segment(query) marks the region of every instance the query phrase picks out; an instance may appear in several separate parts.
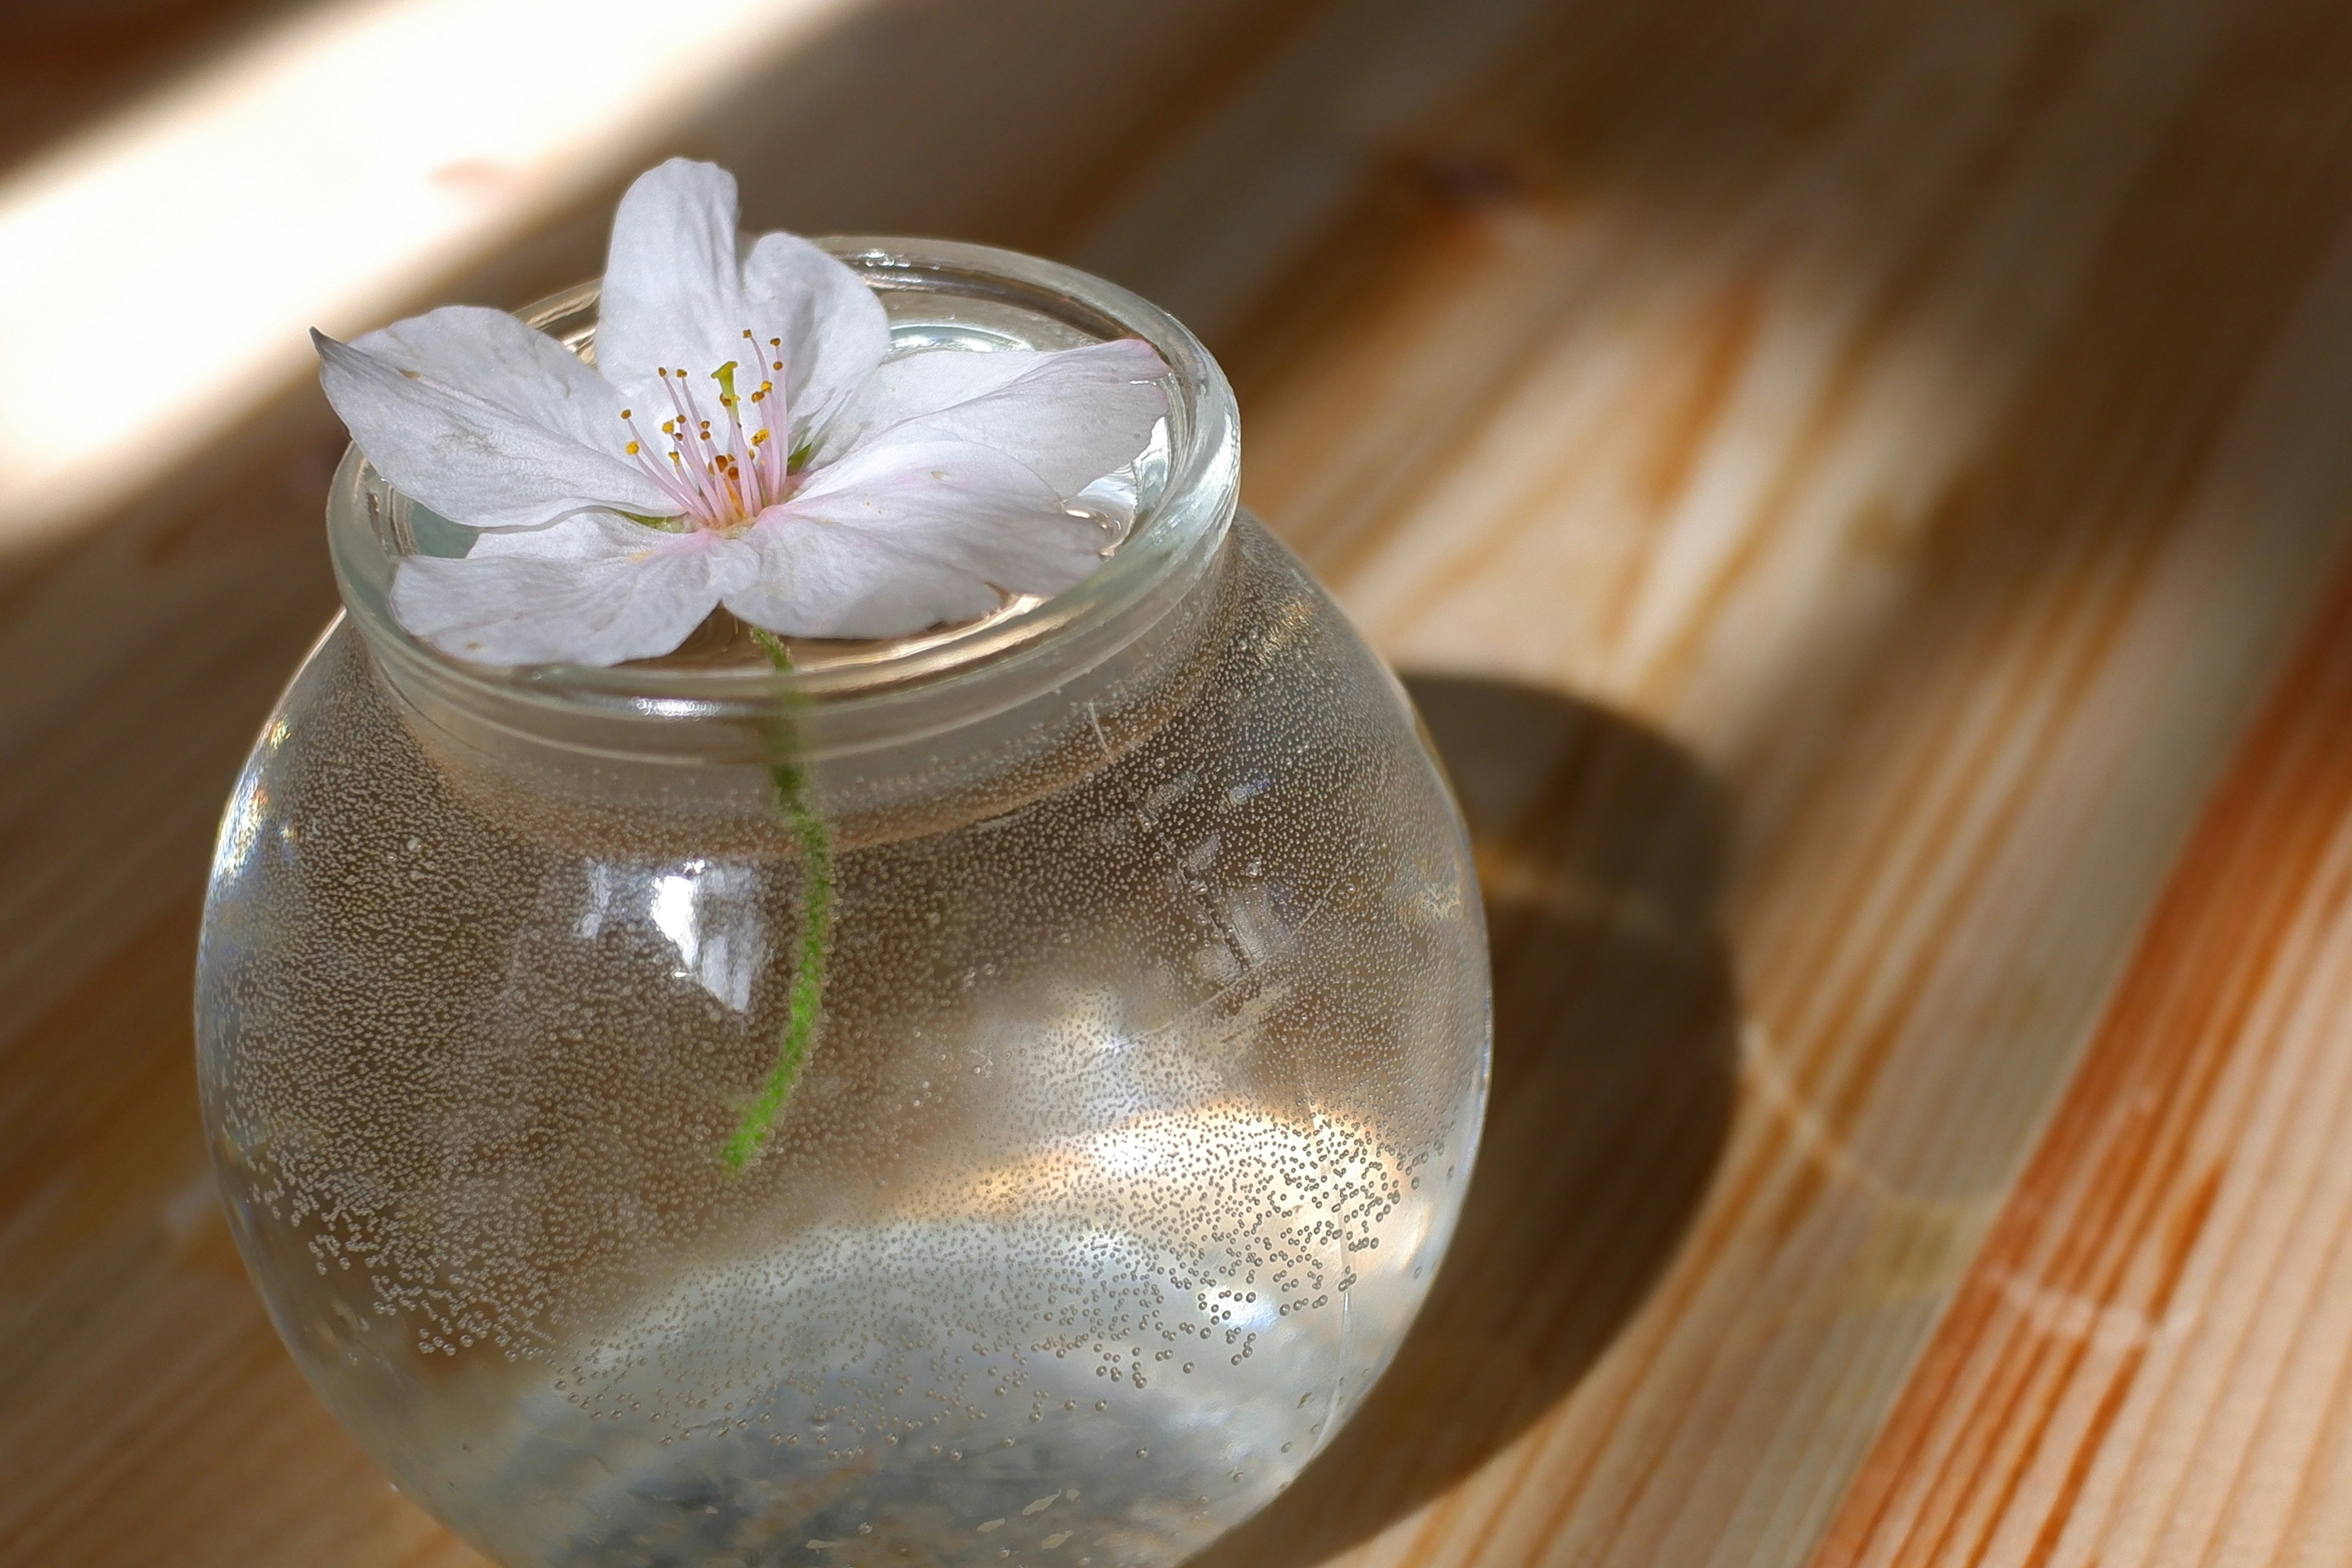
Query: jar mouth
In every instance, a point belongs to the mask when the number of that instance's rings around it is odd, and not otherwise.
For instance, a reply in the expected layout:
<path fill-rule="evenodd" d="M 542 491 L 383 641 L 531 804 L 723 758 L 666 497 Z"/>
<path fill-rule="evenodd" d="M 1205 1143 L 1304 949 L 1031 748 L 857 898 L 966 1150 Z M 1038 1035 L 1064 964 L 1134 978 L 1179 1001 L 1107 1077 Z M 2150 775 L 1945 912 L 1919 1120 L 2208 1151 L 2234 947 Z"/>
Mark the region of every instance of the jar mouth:
<path fill-rule="evenodd" d="M 923 690 L 925 710 L 938 709 L 941 685 L 986 676 L 1075 640 L 1095 643 L 1145 600 L 1162 598 L 1171 574 L 1202 561 L 1233 518 L 1238 500 L 1238 416 L 1229 383 L 1204 346 L 1175 318 L 1129 290 L 1066 266 L 990 247 L 927 239 L 838 236 L 813 241 L 856 269 L 882 300 L 899 345 L 1057 348 L 1131 336 L 1150 342 L 1168 365 L 1169 412 L 1139 468 L 1136 517 L 1098 569 L 1052 597 L 1018 601 L 986 617 L 883 643 L 850 644 L 785 671 L 760 665 L 485 666 L 446 653 L 403 628 L 390 611 L 390 585 L 400 559 L 418 552 L 411 504 L 349 447 L 332 480 L 327 513 L 330 551 L 347 615 L 395 685 L 445 698 L 506 730 L 572 729 L 580 719 L 627 723 L 773 719 L 779 710 L 840 710 L 882 703 Z M 578 350 L 592 342 L 599 286 L 590 282 L 538 301 L 517 314 Z M 589 746 L 635 752 L 637 743 Z"/>

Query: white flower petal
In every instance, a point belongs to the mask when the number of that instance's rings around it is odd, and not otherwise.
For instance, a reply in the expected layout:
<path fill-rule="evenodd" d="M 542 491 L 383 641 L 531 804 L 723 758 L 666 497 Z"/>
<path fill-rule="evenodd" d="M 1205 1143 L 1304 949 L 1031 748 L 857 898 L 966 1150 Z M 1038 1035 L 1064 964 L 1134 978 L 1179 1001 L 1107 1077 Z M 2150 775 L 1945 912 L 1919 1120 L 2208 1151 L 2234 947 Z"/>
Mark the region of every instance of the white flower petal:
<path fill-rule="evenodd" d="M 589 514 L 543 530 L 481 535 L 472 554 L 461 559 L 411 557 L 400 562 L 392 594 L 394 613 L 408 631 L 464 659 L 496 665 L 564 663 L 602 666 L 672 651 L 712 611 L 728 587 L 749 581 L 758 566 L 748 544 L 708 532 L 668 534 L 607 514 Z"/>
<path fill-rule="evenodd" d="M 858 447 L 880 441 L 961 440 L 991 447 L 1027 464 L 1066 498 L 1137 458 L 1168 405 L 1159 380 L 1169 373 L 1155 351 L 1139 340 L 1125 339 L 1066 351 L 924 352 L 883 364 L 861 390 L 829 439 Z"/>
<path fill-rule="evenodd" d="M 474 540 L 465 559 L 476 561 L 495 557 L 529 558 L 556 561 L 583 562 L 633 555 L 684 535 L 653 528 L 605 510 L 580 513 L 543 527 L 482 533 Z"/>
<path fill-rule="evenodd" d="M 915 352 L 882 364 L 859 386 L 829 434 L 828 446 L 842 453 L 898 425 L 994 392 L 1036 367 L 1045 354 L 1038 351 L 931 349 Z"/>
<path fill-rule="evenodd" d="M 772 362 L 781 357 L 785 368 L 776 384 L 786 391 L 794 434 L 822 423 L 879 364 L 891 345 L 887 319 L 879 299 L 853 268 L 806 241 L 786 233 L 764 235 L 749 249 L 742 265 L 742 284 L 761 341 L 762 373 L 741 383 L 747 389 L 773 375 Z M 782 337 L 782 353 L 771 353 L 765 340 L 770 335 Z"/>
<path fill-rule="evenodd" d="M 620 455 L 593 449 L 568 435 L 465 392 L 409 373 L 371 353 L 313 332 L 323 390 L 362 450 L 395 487 L 452 521 L 478 529 L 530 527 L 585 508 L 603 507 L 650 515 L 674 515 L 678 508 L 659 485 Z"/>
<path fill-rule="evenodd" d="M 629 437 L 619 416 L 623 406 L 617 389 L 560 342 L 506 312 L 481 307 L 444 307 L 359 337 L 351 345 L 403 371 L 476 397 L 518 417 L 618 458 Z"/>
<path fill-rule="evenodd" d="M 598 368 L 634 398 L 657 387 L 656 368 L 684 369 L 709 415 L 718 414 L 717 389 L 704 379 L 724 362 L 743 359 L 741 331 L 753 324 L 748 318 L 739 262 L 737 184 L 732 175 L 713 164 L 673 158 L 639 177 L 625 194 L 616 211 L 600 297 L 595 345 Z"/>
<path fill-rule="evenodd" d="M 1073 585 L 1100 565 L 1106 536 L 1097 524 L 1067 514 L 1058 495 L 1024 464 L 1003 453 L 966 442 L 894 444 L 854 454 L 813 479 L 808 490 L 763 514 L 745 537 L 760 562 L 758 581 L 724 595 L 729 608 L 754 624 L 787 636 L 869 637 L 899 636 L 988 613 L 1000 603 L 999 589 L 1050 595 Z"/>

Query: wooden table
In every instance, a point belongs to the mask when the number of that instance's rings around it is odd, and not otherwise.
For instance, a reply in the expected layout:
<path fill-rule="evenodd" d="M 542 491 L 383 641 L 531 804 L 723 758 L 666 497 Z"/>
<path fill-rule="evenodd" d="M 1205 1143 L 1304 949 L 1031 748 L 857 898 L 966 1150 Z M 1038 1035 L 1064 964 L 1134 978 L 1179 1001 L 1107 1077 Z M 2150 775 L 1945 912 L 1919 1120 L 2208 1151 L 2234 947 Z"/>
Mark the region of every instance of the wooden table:
<path fill-rule="evenodd" d="M 2352 1558 L 2352 9 L 2317 0 L 1184 0 L 1124 8 L 1060 0 L 878 5 L 671 142 L 743 167 L 754 217 L 806 229 L 950 231 L 1061 255 L 1150 292 L 1201 327 L 1243 390 L 1248 494 L 1415 682 L 1475 817 L 1495 927 L 1499 1034 L 1489 1146 L 1436 1297 L 1395 1370 L 1330 1454 L 1213 1560 L 1245 1565 L 1990 1564 L 2000 1568 L 2341 1563 Z M 311 392 L 294 388 L 236 444 L 104 525 L 0 571 L 0 1560 L 11 1564 L 447 1565 L 478 1562 L 387 1489 L 306 1393 L 243 1280 L 205 1182 L 192 1097 L 187 988 L 206 839 L 231 772 L 277 687 L 331 606 L 317 511 L 337 437 Z M 459 279 L 419 279 L 419 298 L 520 299 L 594 269 L 596 208 Z M 845 105 L 884 129 L 840 138 Z"/>

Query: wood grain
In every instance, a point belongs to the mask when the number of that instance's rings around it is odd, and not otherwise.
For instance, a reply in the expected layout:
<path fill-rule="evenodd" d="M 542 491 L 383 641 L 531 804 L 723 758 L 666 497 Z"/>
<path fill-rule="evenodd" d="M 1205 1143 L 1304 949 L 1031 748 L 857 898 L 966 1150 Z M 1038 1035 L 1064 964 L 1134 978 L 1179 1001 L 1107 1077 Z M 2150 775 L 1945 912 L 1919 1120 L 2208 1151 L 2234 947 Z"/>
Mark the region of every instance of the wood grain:
<path fill-rule="evenodd" d="M 2352 12 L 2315 0 L 1501 0 L 1084 8 L 885 6 L 691 143 L 746 165 L 756 214 L 804 227 L 957 231 L 1066 256 L 1156 296 L 1206 331 L 1244 392 L 1247 493 L 1404 667 L 1465 791 L 1495 921 L 1499 1034 L 1494 1123 L 1458 1243 L 1423 1323 L 1359 1420 L 1276 1508 L 1209 1554 L 1216 1564 L 2316 1563 L 2352 1557 L 2344 1121 L 2352 1059 L 2333 1024 L 2345 978 L 2352 588 L 2323 599 L 2352 526 Z M 187 949 L 205 828 L 253 723 L 328 605 L 315 512 L 331 431 L 296 397 L 232 453 L 68 550 L 0 567 L 0 655 L 37 675 L 0 694 L 0 1561 L 456 1564 L 475 1560 L 388 1492 L 299 1385 L 236 1272 L 201 1183 L 186 1054 Z M 457 290 L 507 301 L 586 270 L 602 215 L 584 210 Z M 1089 68 L 1132 69 L 1150 91 L 1077 144 L 1049 87 Z M 760 155 L 869 95 L 892 107 L 893 134 L 795 166 Z M 967 90 L 975 48 L 1034 97 Z"/>
<path fill-rule="evenodd" d="M 1841 1511 L 1818 1563 L 2318 1563 L 2341 1561 L 2352 1537 L 2352 1172 L 2342 1156 L 2352 1130 L 2352 1033 L 2345 1020 L 2352 968 L 2352 577 L 2346 578 L 2239 753 L 2162 898 L 2087 1056 Z"/>
<path fill-rule="evenodd" d="M 1745 1099 L 1714 1187 L 1675 1265 L 1603 1358 L 1532 1426 L 1493 1420 L 1489 1462 L 1434 1502 L 1394 1516 L 1380 1481 L 1329 1477 L 1290 1511 L 1382 1522 L 1363 1560 L 1458 1563 L 1792 1561 L 1809 1552 L 2006 1187 L 2277 648 L 2340 545 L 2347 498 L 2341 444 L 2311 410 L 2345 402 L 2344 145 L 2283 133 L 2326 119 L 2347 40 L 2324 10 L 2069 9 L 2068 27 L 1993 29 L 1942 8 L 1585 7 L 1418 148 L 1349 231 L 1368 283 L 1247 381 L 1255 491 L 1399 658 L 1601 695 L 1683 741 L 1730 784 L 1742 826 L 1727 921 L 1744 990 Z M 2238 201 L 2293 189 L 2303 218 L 2205 226 Z M 1597 129 L 1539 117 L 1614 91 L 1622 117 Z M 1947 100 L 1932 118 L 1891 108 L 1940 75 Z M 1533 1321 L 1562 1299 L 1528 1269 L 1519 1309 Z M 1710 50 L 1661 51 L 1713 23 L 1733 34 Z M 1415 1413 L 1425 1420 L 1480 1420 L 1450 1402 Z"/>

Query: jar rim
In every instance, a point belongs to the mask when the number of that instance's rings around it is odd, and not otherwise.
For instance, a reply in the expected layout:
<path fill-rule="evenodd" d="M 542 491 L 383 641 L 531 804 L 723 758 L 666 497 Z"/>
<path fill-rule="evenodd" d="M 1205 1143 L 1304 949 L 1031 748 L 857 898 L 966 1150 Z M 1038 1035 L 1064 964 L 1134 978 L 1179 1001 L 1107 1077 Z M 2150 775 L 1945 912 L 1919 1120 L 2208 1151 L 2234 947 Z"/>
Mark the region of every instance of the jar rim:
<path fill-rule="evenodd" d="M 921 688 L 936 709 L 940 687 L 1022 663 L 1070 641 L 1100 642 L 1099 634 L 1188 563 L 1203 562 L 1238 508 L 1238 413 L 1229 383 L 1206 347 L 1172 315 L 1119 286 L 1059 263 L 978 244 L 887 237 L 825 237 L 812 241 L 853 268 L 886 301 L 910 293 L 962 298 L 1042 317 L 1091 341 L 1136 336 L 1153 346 L 1170 368 L 1165 480 L 1103 564 L 1073 587 L 1021 608 L 912 639 L 871 657 L 804 668 L 540 665 L 508 668 L 476 664 L 435 647 L 400 626 L 389 608 L 390 578 L 401 554 L 388 524 L 386 501 L 404 500 L 349 446 L 331 483 L 327 515 L 330 552 L 347 616 L 397 685 L 426 689 L 509 730 L 532 731 L 535 716 L 662 722 L 772 720 L 780 710 L 848 709 L 887 703 Z M 536 329 L 592 321 L 599 286 L 592 281 L 545 298 L 515 313 Z"/>

